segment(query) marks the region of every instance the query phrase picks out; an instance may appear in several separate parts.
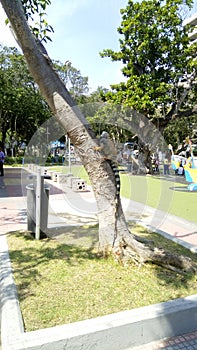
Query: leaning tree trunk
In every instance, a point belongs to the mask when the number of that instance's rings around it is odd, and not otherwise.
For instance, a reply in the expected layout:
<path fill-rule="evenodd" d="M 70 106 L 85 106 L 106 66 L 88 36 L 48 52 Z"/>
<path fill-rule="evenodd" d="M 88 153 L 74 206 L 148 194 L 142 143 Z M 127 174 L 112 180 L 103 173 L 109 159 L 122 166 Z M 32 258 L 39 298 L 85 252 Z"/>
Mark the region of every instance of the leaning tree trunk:
<path fill-rule="evenodd" d="M 27 24 L 22 6 L 21 1 L 5 0 L 1 0 L 1 2 L 10 22 L 26 60 L 30 71 L 33 77 L 58 121 L 61 124 L 73 143 L 89 176 L 94 192 L 97 203 L 99 224 L 99 236 L 100 248 L 103 253 L 107 254 L 111 251 L 114 253 L 118 260 L 122 261 L 126 255 L 137 261 L 145 262 L 151 260 L 162 265 L 173 266 L 187 270 L 191 268 L 190 262 L 182 258 L 169 255 L 164 252 L 144 246 L 135 235 L 131 234 L 128 228 L 122 208 L 120 199 L 117 194 L 115 177 L 109 162 L 105 161 L 101 153 L 95 150 L 97 145 L 97 141 L 94 134 L 86 120 L 79 109 L 75 104 L 62 81 L 54 69 L 51 61 L 42 45 L 33 36 Z"/>
<path fill-rule="evenodd" d="M 124 231 L 129 233 L 122 209 L 120 201 L 117 204 L 116 191 L 116 184 L 113 172 L 108 162 L 106 162 L 100 153 L 94 149 L 98 144 L 94 134 L 85 118 L 71 97 L 65 86 L 53 67 L 52 63 L 45 50 L 42 44 L 35 39 L 30 30 L 24 16 L 23 8 L 20 1 L 3 0 L 2 4 L 10 22 L 12 28 L 17 38 L 17 41 L 22 50 L 31 73 L 46 100 L 58 121 L 62 126 L 76 148 L 79 156 L 89 176 L 97 202 L 99 223 L 99 236 L 100 248 L 105 251 L 114 246 L 119 240 L 119 231 Z"/>

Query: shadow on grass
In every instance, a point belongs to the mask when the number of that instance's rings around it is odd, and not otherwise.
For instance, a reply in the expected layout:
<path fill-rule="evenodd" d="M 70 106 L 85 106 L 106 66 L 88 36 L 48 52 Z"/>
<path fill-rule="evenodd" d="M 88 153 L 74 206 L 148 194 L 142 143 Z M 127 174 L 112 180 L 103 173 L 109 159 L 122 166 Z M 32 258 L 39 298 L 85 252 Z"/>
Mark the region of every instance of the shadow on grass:
<path fill-rule="evenodd" d="M 39 284 L 43 276 L 41 270 L 51 263 L 53 261 L 63 261 L 70 266 L 80 266 L 86 260 L 98 260 L 102 258 L 98 253 L 97 245 L 98 248 L 98 237 L 94 234 L 98 232 L 98 224 L 90 228 L 80 227 L 66 227 L 54 230 L 48 230 L 49 237 L 39 240 L 35 240 L 32 233 L 25 231 L 16 231 L 7 234 L 9 249 L 9 253 L 15 276 L 20 276 L 20 283 L 17 282 L 19 294 L 21 300 L 31 295 L 34 295 L 33 290 L 28 288 L 34 279 Z"/>
<path fill-rule="evenodd" d="M 99 243 L 98 240 L 98 224 L 89 223 L 87 220 L 87 222 L 81 221 L 81 224 L 78 219 L 78 221 L 75 221 L 74 220 L 75 224 L 70 226 L 64 226 L 56 228 L 47 229 L 46 233 L 49 238 L 57 240 L 63 244 L 70 245 L 72 245 L 80 247 L 87 249 L 91 249 L 98 248 Z M 77 225 L 76 222 L 78 223 Z"/>
<path fill-rule="evenodd" d="M 81 270 L 87 261 L 101 262 L 100 269 L 103 269 L 103 281 L 100 282 L 105 284 L 105 265 L 103 265 L 101 256 L 97 253 L 98 241 L 98 225 L 85 227 L 71 227 L 60 228 L 51 232 L 51 237 L 39 241 L 34 239 L 29 232 L 15 232 L 8 235 L 9 249 L 10 257 L 13 264 L 14 274 L 16 276 L 20 300 L 22 300 L 30 296 L 34 295 L 34 291 L 32 287 L 32 279 L 35 283 L 40 284 L 43 278 L 42 269 L 50 269 L 51 265 L 54 269 L 57 264 L 66 265 L 71 268 L 75 267 L 79 270 L 77 272 L 80 276 Z M 146 280 L 148 274 L 152 274 L 156 276 L 158 281 L 158 286 L 164 287 L 170 285 L 176 290 L 180 288 L 180 297 L 184 290 L 191 289 L 191 281 L 194 280 L 194 275 L 190 273 L 182 275 L 159 266 L 150 264 L 139 266 L 133 264 L 129 264 L 125 267 L 121 267 L 117 264 L 114 269 L 114 261 L 109 259 L 109 264 L 113 265 L 114 276 L 122 268 L 122 275 L 124 275 L 126 270 L 128 274 L 131 274 L 134 279 Z M 189 257 L 197 263 L 197 256 L 193 254 L 188 250 L 170 241 L 156 233 L 152 233 L 143 228 L 138 226 L 135 233 L 148 240 L 153 241 L 153 245 L 164 249 L 178 255 L 184 255 Z M 97 273 L 97 267 L 95 267 L 95 276 Z M 132 233 L 134 226 L 132 225 Z"/>
<path fill-rule="evenodd" d="M 138 235 L 150 241 L 150 245 L 153 249 L 155 247 L 163 249 L 167 252 L 174 254 L 179 256 L 182 255 L 189 258 L 197 265 L 197 254 L 193 253 L 189 250 L 178 244 L 162 236 L 155 232 L 151 232 L 141 226 L 135 224 L 131 224 L 130 227 L 136 229 Z M 183 282 L 186 288 L 187 287 L 187 283 L 194 278 L 194 273 L 186 273 L 180 274 L 175 271 L 172 271 L 167 268 L 162 267 L 155 264 L 155 273 L 157 276 L 159 283 L 164 284 L 171 284 L 175 286 L 175 288 L 179 288 Z"/>

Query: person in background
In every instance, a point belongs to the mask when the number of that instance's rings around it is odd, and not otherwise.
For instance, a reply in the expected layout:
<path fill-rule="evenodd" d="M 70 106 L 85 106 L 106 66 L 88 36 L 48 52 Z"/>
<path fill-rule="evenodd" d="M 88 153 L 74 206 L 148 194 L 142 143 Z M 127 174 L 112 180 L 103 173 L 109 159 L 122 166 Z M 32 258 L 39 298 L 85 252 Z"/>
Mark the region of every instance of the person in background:
<path fill-rule="evenodd" d="M 169 171 L 170 163 L 169 159 L 167 155 L 165 155 L 164 160 L 164 175 L 169 175 Z"/>
<path fill-rule="evenodd" d="M 5 155 L 1 147 L 0 148 L 0 176 L 4 176 L 4 163 Z"/>

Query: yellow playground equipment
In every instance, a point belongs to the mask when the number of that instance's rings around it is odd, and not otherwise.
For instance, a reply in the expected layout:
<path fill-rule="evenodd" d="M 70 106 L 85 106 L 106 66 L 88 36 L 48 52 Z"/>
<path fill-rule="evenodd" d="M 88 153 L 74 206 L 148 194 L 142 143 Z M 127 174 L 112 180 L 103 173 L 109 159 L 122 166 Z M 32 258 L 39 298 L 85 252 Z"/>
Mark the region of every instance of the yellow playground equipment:
<path fill-rule="evenodd" d="M 196 191 L 197 189 L 197 157 L 193 157 L 191 156 L 187 161 L 186 165 L 184 167 L 185 178 L 187 182 L 191 182 L 190 183 L 188 187 L 189 191 Z"/>

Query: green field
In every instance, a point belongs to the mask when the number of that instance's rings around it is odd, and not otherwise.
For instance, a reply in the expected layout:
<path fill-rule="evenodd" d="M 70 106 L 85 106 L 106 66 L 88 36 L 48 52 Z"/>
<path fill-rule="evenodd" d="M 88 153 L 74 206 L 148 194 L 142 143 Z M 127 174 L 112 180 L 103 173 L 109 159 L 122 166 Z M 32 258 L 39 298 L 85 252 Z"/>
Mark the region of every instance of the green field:
<path fill-rule="evenodd" d="M 197 192 L 189 192 L 187 188 L 188 184 L 183 177 L 177 177 L 173 176 L 169 177 L 159 176 L 135 176 L 128 174 L 121 174 L 121 196 L 147 205 L 153 207 L 193 222 L 197 222 L 197 215 L 196 211 L 197 203 Z M 88 176 L 83 166 L 72 165 L 71 170 L 73 175 L 84 179 L 89 182 Z M 58 170 L 62 172 L 69 172 L 68 167 L 59 167 Z"/>
<path fill-rule="evenodd" d="M 187 188 L 188 184 L 181 179 L 185 183 L 175 182 L 180 179 L 172 177 L 172 179 L 156 176 L 131 176 L 121 175 L 122 185 L 122 196 L 136 201 L 161 210 L 180 217 L 185 219 L 189 221 L 197 222 L 196 208 L 197 206 L 197 192 L 189 192 Z"/>

